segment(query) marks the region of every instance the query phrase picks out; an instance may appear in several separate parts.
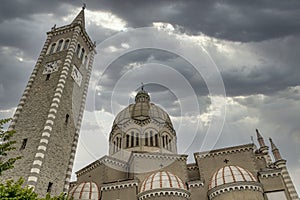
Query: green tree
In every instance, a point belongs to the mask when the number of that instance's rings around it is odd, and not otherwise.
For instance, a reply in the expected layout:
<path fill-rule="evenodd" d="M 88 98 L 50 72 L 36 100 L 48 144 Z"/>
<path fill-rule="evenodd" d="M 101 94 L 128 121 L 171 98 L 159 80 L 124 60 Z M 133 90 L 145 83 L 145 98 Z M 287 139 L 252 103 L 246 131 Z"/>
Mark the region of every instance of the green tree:
<path fill-rule="evenodd" d="M 17 142 L 15 141 L 10 141 L 11 138 L 15 132 L 14 130 L 6 131 L 2 129 L 4 129 L 3 126 L 8 123 L 11 119 L 12 118 L 7 119 L 0 119 L 0 175 L 1 175 L 3 171 L 13 168 L 13 166 L 16 161 L 17 160 L 21 158 L 22 157 L 18 157 L 6 159 L 7 153 L 8 152 L 15 149 L 16 148 L 12 146 Z"/>
<path fill-rule="evenodd" d="M 9 180 L 4 184 L 0 183 L 0 199 L 3 200 L 69 200 L 73 198 L 70 198 L 66 195 L 62 193 L 61 195 L 52 197 L 48 192 L 45 198 L 38 198 L 38 195 L 32 190 L 34 189 L 27 187 L 29 186 L 24 187 L 22 186 L 24 182 L 24 181 L 21 177 L 18 181 L 14 182 L 13 180 Z"/>
<path fill-rule="evenodd" d="M 37 196 L 39 196 L 31 189 L 33 188 L 26 187 L 22 187 L 23 182 L 24 182 L 22 178 L 21 178 L 16 182 L 12 181 L 14 180 L 9 180 L 5 183 L 7 184 L 0 184 L 0 199 L 3 200 L 38 200 Z"/>
<path fill-rule="evenodd" d="M 50 197 L 52 196 L 48 193 L 45 198 L 38 198 L 38 195 L 34 192 L 32 188 L 27 187 L 23 187 L 24 180 L 21 177 L 19 180 L 15 182 L 12 180 L 7 180 L 6 183 L 0 183 L 0 199 L 3 200 L 66 200 L 70 198 L 66 195 L 62 194 L 58 196 Z M 16 148 L 12 145 L 16 143 L 15 141 L 11 141 L 11 138 L 15 132 L 14 130 L 10 131 L 5 131 L 3 126 L 12 120 L 10 118 L 8 119 L 0 119 L 0 175 L 1 177 L 3 171 L 13 168 L 16 161 L 17 160 L 21 158 L 21 157 L 10 158 L 6 158 L 8 152 L 15 149 Z"/>

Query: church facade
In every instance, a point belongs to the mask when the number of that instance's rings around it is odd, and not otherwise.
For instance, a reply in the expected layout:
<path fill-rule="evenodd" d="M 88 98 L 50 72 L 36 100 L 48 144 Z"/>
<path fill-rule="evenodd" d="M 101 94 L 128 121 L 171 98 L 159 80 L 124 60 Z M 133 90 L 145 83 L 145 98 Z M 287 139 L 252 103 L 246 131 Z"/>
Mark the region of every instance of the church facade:
<path fill-rule="evenodd" d="M 168 114 L 163 109 L 151 102 L 149 94 L 142 88 L 135 97 L 135 102 L 124 109 L 116 116 L 109 137 L 109 153 L 76 172 L 77 180 L 70 183 L 70 179 L 75 155 L 92 65 L 96 47 L 89 37 L 85 30 L 84 8 L 70 24 L 59 28 L 53 27 L 47 34 L 47 38 L 16 111 L 9 129 L 17 131 L 14 137 L 17 149 L 8 156 L 24 156 L 15 163 L 15 168 L 6 172 L 1 179 L 17 179 L 21 177 L 25 178 L 26 184 L 33 188 L 39 195 L 43 196 L 47 193 L 57 195 L 63 192 L 67 193 L 75 200 L 91 199 L 96 200 L 165 200 L 169 199 L 188 200 L 230 200 L 234 199 L 257 200 L 299 200 L 298 196 L 287 169 L 286 164 L 274 142 L 270 139 L 270 149 L 257 129 L 258 148 L 253 143 L 212 150 L 208 152 L 194 152 L 194 163 L 187 163 L 187 155 L 177 153 L 177 140 L 176 131 Z"/>

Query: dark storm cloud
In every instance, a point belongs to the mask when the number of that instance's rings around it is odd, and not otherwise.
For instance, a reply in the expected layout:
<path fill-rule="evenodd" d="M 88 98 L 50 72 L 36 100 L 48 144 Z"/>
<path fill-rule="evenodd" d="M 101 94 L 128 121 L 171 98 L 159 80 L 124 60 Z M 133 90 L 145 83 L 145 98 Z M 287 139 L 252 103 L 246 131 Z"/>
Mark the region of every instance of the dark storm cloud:
<path fill-rule="evenodd" d="M 226 94 L 229 96 L 236 96 L 243 95 L 260 94 L 271 95 L 281 90 L 291 87 L 296 86 L 300 84 L 299 75 L 300 77 L 300 70 L 297 66 L 292 70 L 287 68 L 284 72 L 277 69 L 276 70 L 276 66 L 271 66 L 264 69 L 254 69 L 248 74 L 243 74 L 242 72 L 230 71 L 223 72 L 222 75 L 226 90 Z"/>
<path fill-rule="evenodd" d="M 300 32 L 300 2 L 296 0 L 290 1 L 271 0 L 249 1 L 201 1 L 197 0 L 185 1 L 162 0 L 152 1 L 130 0 L 124 0 L 121 7 L 119 1 L 106 1 L 88 1 L 88 7 L 91 9 L 106 10 L 113 13 L 126 21 L 130 27 L 140 27 L 149 26 L 154 22 L 165 22 L 184 27 L 180 30 L 190 34 L 196 34 L 202 32 L 210 36 L 228 40 L 248 42 L 251 41 L 259 41 L 292 35 L 298 35 Z"/>
<path fill-rule="evenodd" d="M 118 92 L 115 88 L 119 80 L 127 73 L 131 70 L 139 70 L 135 68 L 143 68 L 144 65 L 156 63 L 164 65 L 173 69 L 183 76 L 186 81 L 186 84 L 190 85 L 193 91 L 193 94 L 188 94 L 195 96 L 203 107 L 201 111 L 204 112 L 209 104 L 210 103 L 202 104 L 207 101 L 202 99 L 208 94 L 208 90 L 206 84 L 197 70 L 185 60 L 178 56 L 169 52 L 160 50 L 150 49 L 144 49 L 142 50 L 134 51 L 120 57 L 109 66 L 106 69 L 99 80 L 98 86 L 101 86 L 100 96 L 96 96 L 96 109 L 104 109 L 105 111 L 109 111 L 111 107 L 112 95 L 115 94 L 120 97 L 115 99 L 118 103 L 124 102 L 124 98 L 130 99 L 127 93 L 123 93 L 129 85 L 123 82 L 121 86 L 118 86 Z M 172 110 L 174 107 L 174 103 L 179 100 L 175 93 L 181 93 L 185 88 L 174 80 L 171 85 L 176 86 L 176 91 L 172 91 L 168 88 L 162 85 L 155 83 L 145 83 L 145 89 L 151 94 L 153 102 L 161 102 L 163 107 L 170 111 L 170 114 L 174 116 L 181 116 L 179 105 L 177 110 Z M 160 75 L 159 71 L 154 74 L 162 79 L 166 78 L 164 74 Z M 136 82 L 136 87 L 139 88 L 139 82 Z M 144 74 L 145 79 L 150 75 Z M 132 103 L 133 99 L 128 101 Z M 133 82 L 135 80 L 127 80 Z M 170 80 L 173 77 L 169 77 Z M 159 99 L 161 101 L 155 101 Z M 133 64 L 133 66 L 129 65 Z"/>
<path fill-rule="evenodd" d="M 53 0 L 49 1 L 31 0 L 3 0 L 2 2 L 1 0 L 0 13 L 0 23 L 4 21 L 5 20 L 9 20 L 17 18 L 21 19 L 25 19 L 29 20 L 32 19 L 32 16 L 38 14 L 53 14 L 57 17 L 65 16 L 67 12 L 71 12 L 62 7 L 62 5 L 68 4 L 71 2 L 67 0 Z M 74 6 L 78 6 L 78 7 L 82 4 L 78 1 L 72 1 L 72 5 Z"/>
<path fill-rule="evenodd" d="M 30 67 L 34 62 L 22 62 L 18 61 L 15 57 L 18 52 L 14 49 L 6 50 L 8 49 L 0 49 L 0 71 L 1 69 L 0 78 L 0 110 L 11 109 L 9 108 L 15 107 L 22 94 L 29 77 L 32 68 Z"/>

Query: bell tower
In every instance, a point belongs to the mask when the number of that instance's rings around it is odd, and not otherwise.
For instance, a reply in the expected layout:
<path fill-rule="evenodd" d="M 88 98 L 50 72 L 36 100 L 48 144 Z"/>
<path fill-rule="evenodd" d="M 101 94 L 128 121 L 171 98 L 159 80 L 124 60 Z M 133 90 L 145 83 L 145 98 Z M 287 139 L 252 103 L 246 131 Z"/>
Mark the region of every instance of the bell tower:
<path fill-rule="evenodd" d="M 13 169 L 7 171 L 3 174 L 2 179 L 17 179 L 22 176 L 25 181 L 25 184 L 31 186 L 39 195 L 43 196 L 48 192 L 54 195 L 69 191 L 68 190 L 79 134 L 92 67 L 95 51 L 95 44 L 92 42 L 85 29 L 85 25 L 84 6 L 81 11 L 69 25 L 58 27 L 54 27 L 47 33 L 47 37 L 39 57 L 27 84 L 11 123 L 9 129 L 17 131 L 14 136 L 16 150 L 12 151 L 8 156 L 22 156 L 22 158 L 16 162 Z"/>

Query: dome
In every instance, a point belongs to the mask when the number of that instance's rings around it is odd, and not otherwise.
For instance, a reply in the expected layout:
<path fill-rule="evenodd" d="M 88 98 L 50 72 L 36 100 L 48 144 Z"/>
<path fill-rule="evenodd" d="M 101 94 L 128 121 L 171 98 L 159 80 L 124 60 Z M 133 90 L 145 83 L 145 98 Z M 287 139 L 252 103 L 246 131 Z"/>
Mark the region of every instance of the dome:
<path fill-rule="evenodd" d="M 230 183 L 241 182 L 256 182 L 256 180 L 254 176 L 249 171 L 238 166 L 228 165 L 217 170 L 213 175 L 210 183 L 209 188 L 210 189 L 214 188 L 218 186 Z"/>
<path fill-rule="evenodd" d="M 147 177 L 143 182 L 141 186 L 140 192 L 143 192 L 151 190 L 160 189 L 165 189 L 174 188 L 181 189 L 185 189 L 185 185 L 183 181 L 178 177 L 170 172 L 166 171 L 161 171 L 154 173 Z"/>
<path fill-rule="evenodd" d="M 79 184 L 78 184 L 72 188 L 70 192 L 69 191 L 69 196 L 75 200 L 96 200 L 100 199 L 100 192 L 98 187 L 96 183 L 92 182 L 84 182 Z"/>
<path fill-rule="evenodd" d="M 142 90 L 137 93 L 135 97 L 135 103 L 128 106 L 116 115 L 109 138 L 109 155 L 113 156 L 118 159 L 124 160 L 128 160 L 130 153 L 135 151 L 148 152 L 177 153 L 176 134 L 168 113 L 158 106 L 150 102 L 150 97 L 148 93 L 142 89 Z"/>
<path fill-rule="evenodd" d="M 167 125 L 169 128 L 173 129 L 173 126 L 169 116 L 168 113 L 158 106 L 150 102 L 150 97 L 148 93 L 142 89 L 136 95 L 135 99 L 135 103 L 130 105 L 121 111 L 119 112 L 114 121 L 113 126 L 114 127 L 117 125 L 121 126 L 125 124 L 131 120 L 138 124 L 142 124 L 148 121 L 149 122 L 152 120 L 158 122 L 158 123 Z"/>
<path fill-rule="evenodd" d="M 132 120 L 136 121 L 136 122 L 140 123 L 147 120 L 154 120 L 157 122 L 161 123 L 165 123 L 173 129 L 173 126 L 171 121 L 167 112 L 166 112 L 161 108 L 152 103 L 146 102 L 138 102 L 130 105 L 121 111 L 116 117 L 114 121 L 114 125 L 122 125 Z"/>

